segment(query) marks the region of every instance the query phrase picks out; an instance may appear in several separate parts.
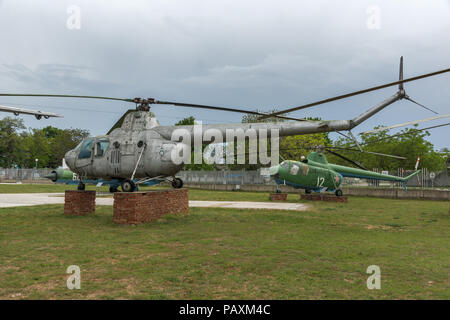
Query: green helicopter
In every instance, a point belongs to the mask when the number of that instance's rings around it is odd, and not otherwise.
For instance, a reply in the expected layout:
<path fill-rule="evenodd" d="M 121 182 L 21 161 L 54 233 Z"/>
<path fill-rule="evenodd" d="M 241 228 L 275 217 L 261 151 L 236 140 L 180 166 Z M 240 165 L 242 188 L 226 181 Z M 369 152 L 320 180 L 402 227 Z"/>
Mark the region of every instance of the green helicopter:
<path fill-rule="evenodd" d="M 406 184 L 408 180 L 421 172 L 419 169 L 407 177 L 401 177 L 377 173 L 367 170 L 328 163 L 324 154 L 320 152 L 311 152 L 306 158 L 300 161 L 289 160 L 285 160 L 278 165 L 270 167 L 269 172 L 270 176 L 274 177 L 278 187 L 279 183 L 289 185 L 295 188 L 305 189 L 305 193 L 318 192 L 325 192 L 323 191 L 333 192 L 338 196 L 342 196 L 342 191 L 340 188 L 344 177 L 358 178 L 389 181 L 402 182 L 406 191 Z"/>

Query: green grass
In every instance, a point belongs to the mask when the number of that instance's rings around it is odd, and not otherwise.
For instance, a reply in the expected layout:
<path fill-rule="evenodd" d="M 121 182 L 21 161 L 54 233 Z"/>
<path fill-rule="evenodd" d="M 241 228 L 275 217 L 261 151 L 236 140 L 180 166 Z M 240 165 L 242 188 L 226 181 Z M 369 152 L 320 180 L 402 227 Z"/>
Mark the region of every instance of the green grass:
<path fill-rule="evenodd" d="M 77 190 L 77 185 L 50 184 L 0 184 L 0 193 L 56 193 L 63 192 L 66 190 Z M 86 185 L 86 190 L 97 190 L 96 185 Z M 98 190 L 103 191 L 109 191 L 109 186 L 103 186 Z"/>
<path fill-rule="evenodd" d="M 137 226 L 115 226 L 112 221 L 112 207 L 98 207 L 95 215 L 82 217 L 65 217 L 62 205 L 53 205 L 0 209 L 0 299 L 88 299 L 345 299 L 449 299 L 449 239 L 450 215 L 448 202 L 397 200 L 352 197 L 347 204 L 335 203 L 311 203 L 311 209 L 305 212 L 192 208 L 188 215 L 170 215 L 156 222 Z M 369 265 L 378 265 L 381 269 L 381 290 L 368 290 L 366 286 L 366 270 Z M 78 265 L 81 269 L 81 290 L 67 290 L 66 285 L 68 265 Z M 250 197 L 254 199 L 267 199 L 267 194 L 208 192 L 196 192 L 196 198 L 228 199 L 228 194 Z"/>

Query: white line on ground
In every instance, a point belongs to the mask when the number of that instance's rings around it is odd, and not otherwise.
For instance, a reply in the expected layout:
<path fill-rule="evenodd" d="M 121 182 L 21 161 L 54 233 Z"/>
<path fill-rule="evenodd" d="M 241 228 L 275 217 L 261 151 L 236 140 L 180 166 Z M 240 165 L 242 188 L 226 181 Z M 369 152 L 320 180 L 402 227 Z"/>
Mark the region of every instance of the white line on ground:
<path fill-rule="evenodd" d="M 282 210 L 287 210 L 302 211 L 308 209 L 307 205 L 301 203 L 263 202 L 246 202 L 224 201 L 200 201 L 192 200 L 188 202 L 190 207 L 217 207 L 235 209 L 259 209 Z M 31 206 L 49 204 L 64 204 L 64 193 L 24 193 L 22 194 L 0 194 L 0 208 L 24 206 Z M 96 202 L 97 205 L 113 205 L 113 198 L 97 197 Z"/>

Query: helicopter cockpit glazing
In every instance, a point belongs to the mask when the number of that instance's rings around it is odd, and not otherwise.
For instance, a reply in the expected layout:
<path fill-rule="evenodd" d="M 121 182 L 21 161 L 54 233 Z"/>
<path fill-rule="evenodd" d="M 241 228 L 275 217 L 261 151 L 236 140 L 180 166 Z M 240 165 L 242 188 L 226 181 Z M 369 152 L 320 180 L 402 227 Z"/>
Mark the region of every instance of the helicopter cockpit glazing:
<path fill-rule="evenodd" d="M 103 138 L 101 139 L 96 141 L 95 146 L 95 157 L 103 157 L 109 145 L 109 139 L 105 138 Z"/>
<path fill-rule="evenodd" d="M 86 159 L 91 157 L 92 153 L 92 149 L 94 141 L 94 139 L 86 139 L 79 145 L 81 145 L 80 150 L 78 155 L 78 159 Z M 78 147 L 74 150 L 78 149 Z"/>

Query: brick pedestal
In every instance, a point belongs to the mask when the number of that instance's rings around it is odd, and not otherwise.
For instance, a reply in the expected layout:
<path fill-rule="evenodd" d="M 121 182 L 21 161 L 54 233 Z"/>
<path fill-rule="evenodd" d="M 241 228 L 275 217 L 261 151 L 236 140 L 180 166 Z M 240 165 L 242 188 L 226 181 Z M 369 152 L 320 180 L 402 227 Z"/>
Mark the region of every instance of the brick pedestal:
<path fill-rule="evenodd" d="M 141 192 L 126 193 L 120 192 L 114 193 L 114 208 L 113 221 L 117 224 L 138 224 L 156 220 L 169 213 L 189 213 L 188 190 L 186 189 L 174 189 L 172 190 L 160 190 Z"/>
<path fill-rule="evenodd" d="M 344 196 L 338 197 L 333 195 L 317 194 L 300 194 L 300 199 L 304 200 L 321 201 L 340 202 L 348 202 L 347 197 L 342 197 Z"/>
<path fill-rule="evenodd" d="M 270 200 L 273 201 L 286 201 L 287 199 L 287 193 L 271 193 L 270 196 Z"/>
<path fill-rule="evenodd" d="M 95 212 L 95 205 L 96 191 L 86 191 L 70 190 L 66 190 L 65 192 L 64 215 L 86 215 Z"/>

